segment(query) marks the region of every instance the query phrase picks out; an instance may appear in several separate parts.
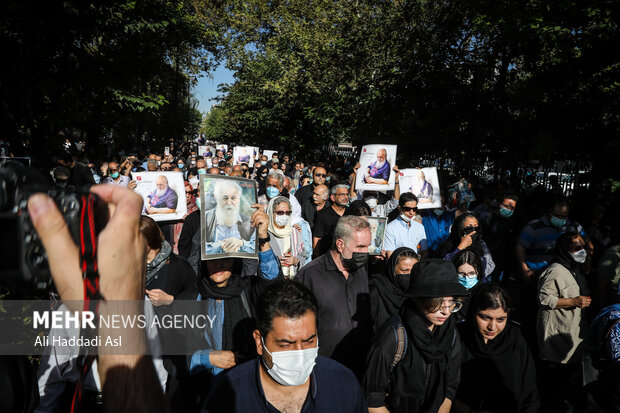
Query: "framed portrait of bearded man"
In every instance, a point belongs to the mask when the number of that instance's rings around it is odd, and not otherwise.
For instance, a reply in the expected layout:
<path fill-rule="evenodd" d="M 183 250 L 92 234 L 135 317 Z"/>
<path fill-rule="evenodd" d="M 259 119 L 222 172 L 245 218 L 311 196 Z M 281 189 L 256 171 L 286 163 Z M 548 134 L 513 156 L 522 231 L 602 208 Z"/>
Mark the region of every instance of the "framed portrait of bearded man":
<path fill-rule="evenodd" d="M 255 210 L 251 206 L 257 203 L 257 188 L 255 180 L 217 175 L 200 174 L 200 189 L 201 203 L 204 207 L 201 211 L 201 259 L 204 260 L 234 257 L 258 259 L 258 242 L 256 230 L 251 224 L 251 218 Z"/>
<path fill-rule="evenodd" d="M 136 185 L 135 192 L 142 197 L 144 202 L 143 207 L 142 214 L 150 217 L 157 221 L 173 221 L 182 220 L 186 213 L 187 209 L 185 186 L 182 172 L 164 171 L 157 171 L 155 172 L 132 172 L 132 179 L 136 181 Z"/>

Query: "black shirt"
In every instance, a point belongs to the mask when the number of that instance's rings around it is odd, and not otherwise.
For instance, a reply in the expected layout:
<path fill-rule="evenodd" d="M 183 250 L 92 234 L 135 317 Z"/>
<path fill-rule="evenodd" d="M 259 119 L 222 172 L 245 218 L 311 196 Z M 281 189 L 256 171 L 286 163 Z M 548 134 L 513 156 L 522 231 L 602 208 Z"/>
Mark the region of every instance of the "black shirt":
<path fill-rule="evenodd" d="M 341 216 L 336 212 L 332 206 L 327 206 L 318 213 L 313 230 L 313 237 L 321 238 L 318 244 L 318 255 L 326 254 L 330 248 L 331 250 L 334 230 L 338 220 Z"/>
<path fill-rule="evenodd" d="M 309 393 L 301 409 L 301 413 L 320 412 L 367 413 L 367 408 L 361 388 L 350 371 L 341 365 L 327 358 L 318 356 L 313 370 L 311 374 Z M 279 413 L 277 409 L 267 401 L 260 379 L 259 366 L 259 357 L 235 367 L 218 380 L 208 397 L 202 412 L 236 412 L 247 413 L 252 412 Z"/>
<path fill-rule="evenodd" d="M 336 360 L 353 370 L 360 378 L 363 373 L 366 351 L 368 347 L 372 330 L 370 319 L 369 289 L 367 268 L 363 267 L 349 273 L 347 280 L 335 264 L 330 251 L 312 261 L 300 269 L 295 279 L 310 289 L 316 297 L 318 305 L 318 322 L 319 354 Z"/>

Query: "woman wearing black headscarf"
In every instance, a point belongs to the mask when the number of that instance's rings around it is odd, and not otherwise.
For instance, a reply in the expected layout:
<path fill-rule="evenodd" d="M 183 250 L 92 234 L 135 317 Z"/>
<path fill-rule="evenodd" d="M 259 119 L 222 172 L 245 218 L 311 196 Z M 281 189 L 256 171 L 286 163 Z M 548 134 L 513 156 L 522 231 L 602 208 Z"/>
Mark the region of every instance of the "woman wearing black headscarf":
<path fill-rule="evenodd" d="M 438 259 L 427 259 L 414 265 L 409 285 L 399 318 L 392 316 L 380 329 L 373 340 L 367 361 L 367 368 L 363 383 L 370 412 L 411 413 L 448 413 L 455 398 L 460 378 L 460 368 L 461 346 L 452 315 L 461 308 L 460 297 L 469 294 L 458 281 L 456 271 L 452 263 Z"/>
<path fill-rule="evenodd" d="M 461 381 L 454 406 L 454 412 L 486 411 L 496 413 L 510 413 L 515 412 L 532 413 L 537 412 L 540 406 L 536 381 L 536 373 L 533 358 L 525 341 L 521 335 L 519 327 L 508 319 L 511 309 L 509 293 L 498 283 L 482 284 L 473 295 L 466 321 L 458 325 L 463 347 L 461 366 Z"/>
<path fill-rule="evenodd" d="M 269 173 L 269 168 L 266 166 L 262 166 L 256 170 L 255 178 L 258 183 L 258 196 L 259 196 L 263 195 L 266 191 L 266 180 Z"/>
<path fill-rule="evenodd" d="M 582 271 L 582 266 L 587 257 L 584 239 L 577 232 L 568 232 L 561 235 L 556 242 L 556 255 L 552 264 L 541 274 L 538 284 L 538 299 L 540 306 L 538 311 L 537 324 L 538 340 L 540 357 L 544 362 L 542 383 L 546 383 L 550 387 L 540 393 L 552 397 L 542 403 L 549 402 L 548 410 L 552 410 L 558 406 L 574 405 L 577 401 L 574 397 L 581 391 L 585 328 L 586 328 L 582 310 L 590 305 L 589 289 Z"/>
<path fill-rule="evenodd" d="M 243 262 L 237 258 L 228 258 L 200 261 L 196 283 L 198 294 L 186 299 L 198 299 L 204 306 L 204 314 L 208 314 L 214 320 L 213 324 L 202 331 L 197 331 L 193 341 L 193 353 L 188 359 L 189 374 L 200 375 L 190 383 L 193 387 L 185 397 L 202 399 L 208 392 L 204 387 L 210 384 L 213 377 L 238 364 L 256 356 L 256 348 L 251 334 L 255 327 L 253 320 L 253 304 L 262 290 L 269 282 L 282 277 L 278 262 L 268 241 L 259 244 L 259 275 L 253 276 L 241 277 Z M 251 217 L 252 225 L 257 227 L 257 239 L 268 239 L 268 230 L 269 218 L 259 207 Z M 191 406 L 197 400 L 187 400 Z"/>
<path fill-rule="evenodd" d="M 412 248 L 404 247 L 400 247 L 395 250 L 388 260 L 384 274 L 374 274 L 370 276 L 369 285 L 369 289 L 371 308 L 371 314 L 373 322 L 374 331 L 379 331 L 380 328 L 392 315 L 399 314 L 403 303 L 405 299 L 405 294 L 409 285 L 411 270 L 414 264 L 419 261 L 419 257 Z"/>
<path fill-rule="evenodd" d="M 483 278 L 488 278 L 496 267 L 488 247 L 482 239 L 482 228 L 480 227 L 478 219 L 475 214 L 468 212 L 457 217 L 452 226 L 449 237 L 439 248 L 438 255 L 446 260 L 452 260 L 456 254 L 464 250 L 470 250 L 476 253 L 482 262 L 484 270 Z"/>

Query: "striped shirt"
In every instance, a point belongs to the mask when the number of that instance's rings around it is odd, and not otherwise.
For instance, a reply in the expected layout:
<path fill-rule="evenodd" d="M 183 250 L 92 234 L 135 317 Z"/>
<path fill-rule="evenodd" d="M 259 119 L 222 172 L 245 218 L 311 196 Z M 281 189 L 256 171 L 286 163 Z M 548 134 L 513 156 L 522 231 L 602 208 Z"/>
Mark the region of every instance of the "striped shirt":
<path fill-rule="evenodd" d="M 555 255 L 555 248 L 556 242 L 560 235 L 567 232 L 577 232 L 587 241 L 587 236 L 580 224 L 567 218 L 565 225 L 559 228 L 551 224 L 547 214 L 528 223 L 523 229 L 517 243 L 526 249 L 526 263 L 530 269 L 536 272 L 540 272 L 548 266 Z"/>

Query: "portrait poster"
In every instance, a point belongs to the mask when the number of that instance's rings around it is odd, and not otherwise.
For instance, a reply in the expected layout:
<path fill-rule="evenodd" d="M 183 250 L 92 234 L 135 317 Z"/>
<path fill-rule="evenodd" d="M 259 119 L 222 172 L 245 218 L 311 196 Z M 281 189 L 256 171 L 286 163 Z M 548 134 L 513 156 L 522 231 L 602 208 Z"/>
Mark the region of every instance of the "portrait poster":
<path fill-rule="evenodd" d="M 380 191 L 393 190 L 395 186 L 395 174 L 392 169 L 394 167 L 397 153 L 397 145 L 388 145 L 375 144 L 371 145 L 364 145 L 361 150 L 359 162 L 361 165 L 357 172 L 356 179 L 356 191 Z"/>
<path fill-rule="evenodd" d="M 200 174 L 201 202 L 203 206 L 201 212 L 201 259 L 205 260 L 234 257 L 258 259 L 258 240 L 256 230 L 251 224 L 251 217 L 255 211 L 251 206 L 257 203 L 257 184 L 255 180 L 217 175 Z"/>
<path fill-rule="evenodd" d="M 263 150 L 263 155 L 267 156 L 269 162 L 272 158 L 272 156 L 275 152 L 277 154 L 278 152 L 274 150 Z"/>
<path fill-rule="evenodd" d="M 135 192 L 142 197 L 144 202 L 142 214 L 150 217 L 157 221 L 161 221 L 182 220 L 186 213 L 187 209 L 185 186 L 182 172 L 162 171 L 156 171 L 152 172 L 132 172 L 132 180 L 136 180 L 136 185 Z"/>
<path fill-rule="evenodd" d="M 368 248 L 369 255 L 380 255 L 383 248 L 383 244 L 384 240 L 385 230 L 387 223 L 387 217 L 375 217 L 370 216 L 366 217 L 369 221 L 371 233 L 371 243 Z"/>
<path fill-rule="evenodd" d="M 222 144 L 218 143 L 217 145 L 216 143 L 216 149 L 224 152 L 224 154 L 225 156 L 228 150 L 228 145 L 224 144 Z"/>
<path fill-rule="evenodd" d="M 204 157 L 205 158 L 214 156 L 213 155 L 212 145 L 201 145 L 199 146 L 198 147 L 198 155 L 200 155 Z"/>
<path fill-rule="evenodd" d="M 251 146 L 249 146 L 247 147 L 252 149 L 252 150 L 254 162 L 260 160 L 260 154 L 259 147 Z M 248 165 L 251 167 L 254 165 Z"/>
<path fill-rule="evenodd" d="M 245 163 L 249 165 L 253 165 L 255 157 L 254 156 L 254 151 L 252 147 L 246 146 L 236 146 L 233 150 L 233 159 L 234 165 L 239 165 Z"/>
<path fill-rule="evenodd" d="M 416 168 L 400 170 L 399 183 L 401 193 L 408 192 L 415 194 L 418 199 L 418 209 L 440 208 L 442 205 L 441 201 L 440 188 L 437 171 L 437 167 L 427 167 L 425 168 Z"/>

